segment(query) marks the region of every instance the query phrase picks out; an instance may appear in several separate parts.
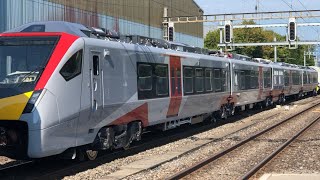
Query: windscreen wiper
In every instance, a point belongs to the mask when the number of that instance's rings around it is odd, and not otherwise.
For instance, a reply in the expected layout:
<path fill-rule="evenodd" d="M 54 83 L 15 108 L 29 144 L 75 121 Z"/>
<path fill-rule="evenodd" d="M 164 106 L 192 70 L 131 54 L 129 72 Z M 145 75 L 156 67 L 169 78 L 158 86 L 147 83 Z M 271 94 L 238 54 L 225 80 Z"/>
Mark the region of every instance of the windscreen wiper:
<path fill-rule="evenodd" d="M 37 67 L 39 68 L 33 69 L 35 70 L 28 72 L 30 73 L 25 74 L 21 81 L 22 82 L 17 83 L 15 87 L 19 87 L 22 83 L 23 85 L 23 83 L 26 79 L 32 75 L 37 72 L 39 72 L 40 75 L 40 71 L 41 72 L 46 68 L 42 66 Z M 38 75 L 37 79 L 39 77 Z"/>

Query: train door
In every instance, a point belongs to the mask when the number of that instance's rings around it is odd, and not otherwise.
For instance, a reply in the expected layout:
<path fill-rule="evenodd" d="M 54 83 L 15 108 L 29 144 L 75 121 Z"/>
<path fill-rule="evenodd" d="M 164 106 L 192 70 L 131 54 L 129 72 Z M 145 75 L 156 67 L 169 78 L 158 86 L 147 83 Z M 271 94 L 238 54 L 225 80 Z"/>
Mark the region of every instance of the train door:
<path fill-rule="evenodd" d="M 91 81 L 90 79 L 91 85 L 91 110 L 92 108 L 91 115 L 91 120 L 96 121 L 100 120 L 99 119 L 99 117 L 98 108 L 103 106 L 102 95 L 102 77 L 103 75 L 101 69 L 101 53 L 97 52 L 91 52 L 90 69 L 90 73 Z"/>
<path fill-rule="evenodd" d="M 181 78 L 181 61 L 180 57 L 172 56 L 170 56 L 170 62 L 169 66 L 170 72 L 170 87 L 171 91 L 170 96 L 170 101 L 169 108 L 167 113 L 167 117 L 171 117 L 178 116 L 180 106 L 182 98 Z"/>

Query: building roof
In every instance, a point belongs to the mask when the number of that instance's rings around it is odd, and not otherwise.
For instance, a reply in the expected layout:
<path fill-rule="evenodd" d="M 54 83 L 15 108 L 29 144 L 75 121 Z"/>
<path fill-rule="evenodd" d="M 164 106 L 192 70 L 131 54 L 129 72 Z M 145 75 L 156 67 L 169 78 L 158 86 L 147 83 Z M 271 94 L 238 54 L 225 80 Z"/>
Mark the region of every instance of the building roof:
<path fill-rule="evenodd" d="M 202 11 L 203 14 L 204 12 L 204 10 L 197 4 L 195 0 L 192 0 L 195 5 Z"/>

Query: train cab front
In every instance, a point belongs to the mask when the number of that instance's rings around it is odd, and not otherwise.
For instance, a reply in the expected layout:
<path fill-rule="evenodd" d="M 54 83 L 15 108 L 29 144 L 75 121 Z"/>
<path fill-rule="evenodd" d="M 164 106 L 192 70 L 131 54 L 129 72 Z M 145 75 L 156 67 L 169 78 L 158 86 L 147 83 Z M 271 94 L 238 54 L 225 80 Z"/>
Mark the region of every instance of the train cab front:
<path fill-rule="evenodd" d="M 44 34 L 38 35 L 34 33 L 14 33 L 12 34 L 0 34 L 0 155 L 20 159 L 26 157 L 28 146 L 28 120 L 20 119 L 23 114 L 32 112 L 36 102 L 40 95 L 43 89 L 38 87 L 47 64 L 59 39 L 59 35 L 48 35 Z"/>

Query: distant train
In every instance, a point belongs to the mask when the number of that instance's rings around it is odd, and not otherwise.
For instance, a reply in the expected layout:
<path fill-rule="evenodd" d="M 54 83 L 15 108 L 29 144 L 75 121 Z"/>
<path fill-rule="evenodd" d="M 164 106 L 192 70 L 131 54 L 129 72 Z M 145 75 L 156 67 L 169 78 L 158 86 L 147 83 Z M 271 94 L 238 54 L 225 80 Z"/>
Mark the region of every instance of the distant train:
<path fill-rule="evenodd" d="M 171 44 L 176 50 L 168 49 L 170 42 L 165 42 L 149 40 L 143 45 L 138 43 L 109 40 L 108 33 L 98 29 L 88 28 L 82 25 L 64 22 L 37 22 L 27 24 L 0 35 L 0 154 L 17 158 L 40 158 L 60 154 L 67 154 L 73 157 L 78 153 L 82 153 L 90 159 L 95 159 L 99 150 L 127 148 L 131 142 L 140 140 L 144 128 L 153 127 L 164 130 L 172 129 L 183 124 L 193 124 L 201 122 L 205 119 L 218 117 L 223 118 L 233 114 L 236 109 L 245 110 L 255 105 L 268 106 L 276 102 L 284 102 L 288 96 L 295 96 L 300 97 L 307 93 L 312 93 L 318 83 L 318 73 L 312 68 L 286 64 L 268 62 L 263 60 L 252 61 L 226 58 L 201 54 L 206 50 Z M 179 51 L 179 48 L 184 48 L 194 53 Z"/>

